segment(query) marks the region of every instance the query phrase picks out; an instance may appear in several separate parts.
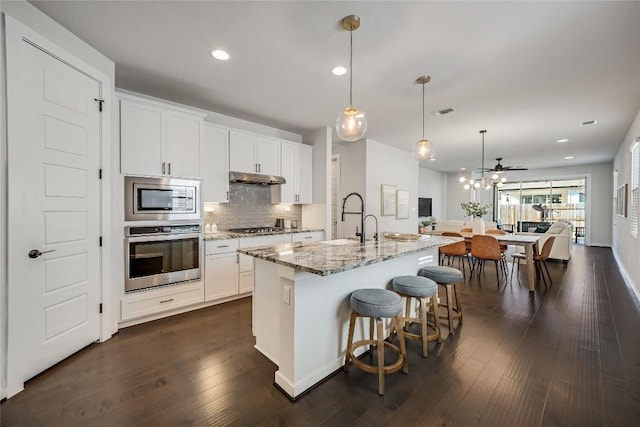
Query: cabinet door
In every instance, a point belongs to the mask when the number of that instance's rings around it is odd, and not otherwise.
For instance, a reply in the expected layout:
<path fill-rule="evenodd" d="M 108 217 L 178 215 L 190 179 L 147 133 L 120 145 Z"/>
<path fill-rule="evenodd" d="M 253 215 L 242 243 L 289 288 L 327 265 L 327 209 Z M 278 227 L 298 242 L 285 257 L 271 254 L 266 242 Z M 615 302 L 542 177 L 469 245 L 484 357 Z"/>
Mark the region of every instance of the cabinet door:
<path fill-rule="evenodd" d="M 266 175 L 273 175 L 280 176 L 281 174 L 280 159 L 280 149 L 281 145 L 280 141 L 266 138 L 257 137 L 255 146 L 256 148 L 256 161 L 258 164 L 258 173 Z"/>
<path fill-rule="evenodd" d="M 312 190 L 312 148 L 309 146 L 297 146 L 298 152 L 296 165 L 297 185 L 297 203 L 304 204 L 309 204 L 313 203 Z"/>
<path fill-rule="evenodd" d="M 257 173 L 257 163 L 255 159 L 255 140 L 253 135 L 243 133 L 236 131 L 230 131 L 229 154 L 229 167 L 231 171 L 253 173 Z"/>
<path fill-rule="evenodd" d="M 200 178 L 200 147 L 202 127 L 203 122 L 200 118 L 170 113 L 166 113 L 166 174 L 176 177 L 193 178 Z"/>
<path fill-rule="evenodd" d="M 280 203 L 295 203 L 296 199 L 296 186 L 297 182 L 296 171 L 296 160 L 297 152 L 295 144 L 282 143 L 281 150 L 281 168 L 282 176 L 287 180 L 285 184 L 280 185 Z"/>
<path fill-rule="evenodd" d="M 322 241 L 324 236 L 324 232 L 320 231 L 316 231 L 312 232 L 292 233 L 292 242 L 317 242 Z"/>
<path fill-rule="evenodd" d="M 229 132 L 227 129 L 205 124 L 203 134 L 202 153 L 200 167 L 202 179 L 201 186 L 201 197 L 204 202 L 228 202 L 229 192 Z"/>
<path fill-rule="evenodd" d="M 121 173 L 126 174 L 153 175 L 157 176 L 162 175 L 162 165 L 164 154 L 162 150 L 163 146 L 163 114 L 162 110 L 149 105 L 120 100 Z"/>
<path fill-rule="evenodd" d="M 233 296 L 238 294 L 238 272 L 237 255 L 233 253 L 222 255 L 211 255 L 205 257 L 205 301 L 210 301 L 226 297 Z"/>

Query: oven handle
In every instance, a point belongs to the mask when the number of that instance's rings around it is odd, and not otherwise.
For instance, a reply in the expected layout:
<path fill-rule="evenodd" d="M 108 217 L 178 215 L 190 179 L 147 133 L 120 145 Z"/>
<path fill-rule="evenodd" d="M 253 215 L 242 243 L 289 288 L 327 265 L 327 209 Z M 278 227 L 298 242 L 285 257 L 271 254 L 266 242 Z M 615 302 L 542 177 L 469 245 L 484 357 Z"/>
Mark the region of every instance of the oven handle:
<path fill-rule="evenodd" d="M 147 235 L 143 235 L 127 237 L 125 239 L 126 242 L 131 243 L 143 242 L 156 241 L 177 240 L 190 239 L 194 238 L 199 239 L 202 237 L 200 233 L 181 233 L 177 234 L 169 234 Z"/>

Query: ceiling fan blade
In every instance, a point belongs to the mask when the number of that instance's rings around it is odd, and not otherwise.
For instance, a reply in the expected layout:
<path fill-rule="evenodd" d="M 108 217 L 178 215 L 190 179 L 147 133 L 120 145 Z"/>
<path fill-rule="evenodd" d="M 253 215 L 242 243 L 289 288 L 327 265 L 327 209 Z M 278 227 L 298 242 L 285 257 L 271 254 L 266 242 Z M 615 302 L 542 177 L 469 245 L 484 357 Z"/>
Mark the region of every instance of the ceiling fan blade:
<path fill-rule="evenodd" d="M 514 171 L 523 170 L 527 170 L 529 169 L 523 166 L 504 166 L 503 169 L 504 170 Z"/>

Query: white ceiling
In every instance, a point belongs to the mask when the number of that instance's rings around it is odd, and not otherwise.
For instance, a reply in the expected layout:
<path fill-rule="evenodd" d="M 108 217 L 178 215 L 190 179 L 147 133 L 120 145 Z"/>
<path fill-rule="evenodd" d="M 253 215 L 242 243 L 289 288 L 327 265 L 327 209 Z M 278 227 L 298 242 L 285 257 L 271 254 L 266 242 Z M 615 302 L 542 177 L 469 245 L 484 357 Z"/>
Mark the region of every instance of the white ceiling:
<path fill-rule="evenodd" d="M 368 138 L 410 151 L 422 133 L 422 91 L 415 78 L 427 74 L 433 78 L 426 88 L 426 112 L 452 107 L 455 112 L 439 117 L 427 113 L 425 135 L 435 144 L 437 160 L 426 165 L 433 170 L 450 171 L 480 167 L 480 129 L 486 129 L 486 166 L 494 166 L 496 157 L 503 157 L 502 165 L 524 165 L 530 168 L 553 167 L 611 161 L 640 107 L 640 2 L 577 1 L 565 2 L 348 2 L 306 1 L 267 2 L 113 1 L 36 1 L 32 4 L 116 62 L 116 86 L 302 134 L 324 126 L 334 127 L 336 115 L 348 104 L 348 74 L 338 78 L 329 72 L 336 65 L 348 66 L 349 33 L 340 28 L 341 18 L 352 13 L 361 16 L 361 28 L 354 33 L 354 105 L 365 111 L 369 120 Z M 208 54 L 213 47 L 227 50 L 232 58 L 225 62 L 215 60 Z M 597 120 L 596 126 L 579 127 L 580 121 Z M 560 138 L 570 138 L 568 143 L 556 143 Z"/>

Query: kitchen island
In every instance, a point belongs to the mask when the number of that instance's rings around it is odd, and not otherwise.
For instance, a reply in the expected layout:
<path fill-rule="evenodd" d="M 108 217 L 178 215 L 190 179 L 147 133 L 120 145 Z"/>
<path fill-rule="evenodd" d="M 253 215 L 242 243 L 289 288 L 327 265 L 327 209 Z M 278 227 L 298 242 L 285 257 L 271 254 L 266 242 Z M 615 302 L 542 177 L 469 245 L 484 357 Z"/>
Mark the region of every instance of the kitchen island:
<path fill-rule="evenodd" d="M 293 400 L 341 367 L 344 361 L 350 312 L 349 297 L 354 290 L 365 288 L 390 288 L 394 276 L 416 274 L 424 266 L 438 264 L 438 247 L 462 240 L 455 237 L 423 236 L 415 241 L 401 241 L 386 239 L 380 242 L 361 243 L 353 240 L 339 240 L 308 243 L 296 243 L 238 249 L 241 253 L 254 257 L 255 280 L 253 298 L 253 332 L 256 338 L 256 348 L 278 366 L 275 376 L 275 384 Z M 357 328 L 356 334 L 360 334 L 361 328 Z"/>

